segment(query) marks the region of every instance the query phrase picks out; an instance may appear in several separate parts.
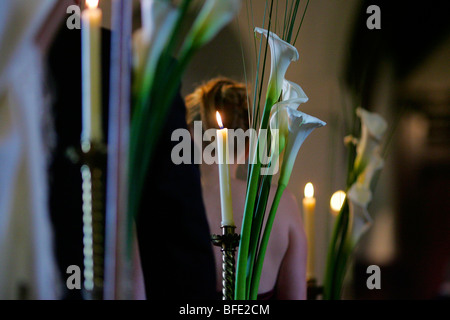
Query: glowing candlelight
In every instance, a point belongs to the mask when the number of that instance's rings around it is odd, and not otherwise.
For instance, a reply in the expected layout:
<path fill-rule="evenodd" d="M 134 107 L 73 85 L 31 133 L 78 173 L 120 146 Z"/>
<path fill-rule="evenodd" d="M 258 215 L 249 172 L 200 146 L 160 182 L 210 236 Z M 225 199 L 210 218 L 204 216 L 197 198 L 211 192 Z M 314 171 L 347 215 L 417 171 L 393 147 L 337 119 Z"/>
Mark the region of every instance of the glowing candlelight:
<path fill-rule="evenodd" d="M 217 111 L 216 113 L 216 117 L 218 124 L 221 129 L 224 129 L 224 127 L 220 113 Z"/>
<path fill-rule="evenodd" d="M 308 242 L 307 268 L 307 279 L 314 279 L 314 269 L 315 263 L 314 259 L 315 253 L 315 221 L 315 212 L 316 200 L 314 197 L 314 188 L 312 183 L 307 183 L 304 190 L 303 209 L 304 221 L 306 234 Z"/>
<path fill-rule="evenodd" d="M 312 183 L 310 182 L 306 184 L 304 192 L 305 198 L 310 198 L 308 199 L 314 198 L 314 188 Z"/>
<path fill-rule="evenodd" d="M 333 216 L 337 216 L 339 213 L 345 200 L 346 194 L 344 191 L 340 190 L 338 191 L 336 191 L 332 196 L 330 200 L 330 206 L 331 212 Z"/>
<path fill-rule="evenodd" d="M 100 0 L 87 0 L 86 3 L 87 7 L 90 9 L 96 9 L 98 7 L 99 1 Z"/>
<path fill-rule="evenodd" d="M 233 214 L 230 178 L 228 160 L 229 160 L 228 139 L 228 129 L 224 128 L 223 124 L 222 119 L 219 112 L 216 112 L 216 116 L 218 124 L 221 129 L 217 131 L 217 142 L 218 160 L 219 168 L 220 190 L 221 200 L 222 222 L 222 226 L 235 226 Z"/>
<path fill-rule="evenodd" d="M 86 0 L 86 8 L 82 14 L 82 87 L 83 97 L 82 128 L 82 144 L 85 151 L 89 149 L 91 142 L 102 142 L 103 138 L 102 130 L 102 126 L 101 71 L 101 31 L 102 11 L 98 8 L 99 0 Z"/>

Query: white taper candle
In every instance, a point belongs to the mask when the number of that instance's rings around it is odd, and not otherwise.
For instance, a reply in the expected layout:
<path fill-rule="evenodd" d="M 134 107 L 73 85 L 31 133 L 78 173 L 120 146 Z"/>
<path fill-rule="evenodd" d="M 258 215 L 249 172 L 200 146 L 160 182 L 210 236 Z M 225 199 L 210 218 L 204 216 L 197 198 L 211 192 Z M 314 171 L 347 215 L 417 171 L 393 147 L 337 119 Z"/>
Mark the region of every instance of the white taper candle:
<path fill-rule="evenodd" d="M 86 0 L 87 7 L 82 14 L 82 106 L 82 134 L 81 138 L 83 145 L 89 144 L 92 142 L 102 142 L 103 138 L 102 127 L 102 102 L 101 95 L 102 91 L 101 80 L 101 31 L 102 11 L 98 7 L 99 0 Z"/>
<path fill-rule="evenodd" d="M 217 142 L 218 162 L 219 168 L 220 190 L 221 200 L 222 222 L 222 226 L 235 226 L 233 215 L 231 189 L 229 167 L 228 133 L 228 129 L 223 127 L 222 121 L 219 113 L 216 114 L 219 126 L 223 129 L 217 130 Z"/>

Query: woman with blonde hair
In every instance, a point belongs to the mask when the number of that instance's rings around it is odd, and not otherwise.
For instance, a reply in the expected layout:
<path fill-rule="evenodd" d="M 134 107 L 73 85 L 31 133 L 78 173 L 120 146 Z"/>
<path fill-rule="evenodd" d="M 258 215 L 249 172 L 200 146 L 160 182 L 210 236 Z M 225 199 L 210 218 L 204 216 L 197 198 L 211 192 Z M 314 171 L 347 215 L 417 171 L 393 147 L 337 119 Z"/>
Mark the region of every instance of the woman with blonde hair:
<path fill-rule="evenodd" d="M 265 259 L 259 290 L 258 299 L 298 300 L 306 298 L 306 238 L 297 202 L 292 194 L 287 191 L 283 195 L 273 227 Z M 192 130 L 196 121 L 202 121 L 203 130 L 219 128 L 215 117 L 216 111 L 219 111 L 223 119 L 224 127 L 231 129 L 240 129 L 249 130 L 248 100 L 247 89 L 245 85 L 226 78 L 216 78 L 202 85 L 186 97 L 187 115 L 187 123 Z M 203 196 L 209 225 L 212 233 L 221 234 L 221 216 L 218 165 L 201 164 Z M 234 164 L 230 165 L 233 209 L 238 234 L 239 233 L 244 210 L 246 191 L 246 165 L 238 165 L 235 160 Z M 216 263 L 217 281 L 217 292 L 221 291 L 221 253 L 218 247 L 214 251 Z M 236 157 L 248 156 L 248 151 Z M 269 201 L 273 200 L 274 192 L 271 192 Z"/>

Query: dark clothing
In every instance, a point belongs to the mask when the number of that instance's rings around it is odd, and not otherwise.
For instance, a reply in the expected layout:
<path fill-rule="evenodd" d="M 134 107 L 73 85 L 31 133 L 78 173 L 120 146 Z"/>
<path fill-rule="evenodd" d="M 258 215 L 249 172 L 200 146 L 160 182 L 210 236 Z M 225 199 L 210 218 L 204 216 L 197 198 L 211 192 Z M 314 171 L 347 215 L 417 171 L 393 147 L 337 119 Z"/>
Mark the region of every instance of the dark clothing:
<path fill-rule="evenodd" d="M 171 150 L 178 142 L 171 142 L 171 135 L 174 130 L 181 128 L 187 129 L 184 102 L 179 94 L 174 103 L 151 166 L 152 170 L 147 178 L 142 204 L 138 219 L 138 235 L 143 268 L 145 273 L 150 273 L 145 278 L 148 297 L 152 299 L 211 299 L 215 290 L 215 273 L 210 272 L 215 269 L 214 259 L 210 241 L 210 235 L 201 193 L 200 177 L 199 168 L 195 165 L 174 165 L 171 159 Z M 208 291 L 211 295 L 205 296 Z"/>
<path fill-rule="evenodd" d="M 171 151 L 174 144 L 171 140 L 172 131 L 179 128 L 187 128 L 185 120 L 185 107 L 182 98 L 178 95 L 172 108 L 154 159 L 150 167 L 143 194 L 143 199 L 137 221 L 138 238 L 148 299 L 211 299 L 215 292 L 215 267 L 206 215 L 201 194 L 200 176 L 198 167 L 194 165 L 174 165 L 171 159 Z M 54 98 L 53 114 L 57 139 L 57 145 L 54 151 L 50 168 L 50 207 L 55 236 L 56 251 L 58 263 L 62 275 L 66 275 L 67 267 L 71 265 L 83 266 L 82 196 L 80 168 L 66 157 L 67 147 L 79 147 L 81 131 L 81 34 L 79 30 L 69 30 L 63 25 L 48 55 L 50 87 Z M 103 29 L 103 110 L 104 136 L 107 137 L 110 39 L 111 33 Z M 81 292 L 67 290 L 65 299 L 81 299 Z"/>

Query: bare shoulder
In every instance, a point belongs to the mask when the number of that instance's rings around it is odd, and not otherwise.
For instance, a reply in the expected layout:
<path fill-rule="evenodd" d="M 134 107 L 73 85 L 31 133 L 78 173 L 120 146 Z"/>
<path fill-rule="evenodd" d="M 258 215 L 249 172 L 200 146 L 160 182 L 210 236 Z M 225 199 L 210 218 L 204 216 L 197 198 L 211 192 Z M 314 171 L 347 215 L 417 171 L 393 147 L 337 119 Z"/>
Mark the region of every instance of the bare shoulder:
<path fill-rule="evenodd" d="M 285 208 L 286 209 L 291 209 L 288 211 L 295 211 L 293 210 L 299 211 L 299 209 L 296 198 L 292 192 L 288 189 L 286 188 L 282 196 L 281 203 Z"/>
<path fill-rule="evenodd" d="M 289 234 L 289 238 L 290 248 L 296 250 L 301 250 L 298 252 L 306 252 L 305 250 L 307 241 L 300 209 L 296 198 L 292 192 L 286 189 L 283 195 L 282 199 L 280 203 L 281 211 L 280 219 L 287 229 Z"/>
<path fill-rule="evenodd" d="M 298 203 L 296 198 L 292 192 L 288 189 L 286 187 L 286 189 L 283 193 L 280 203 L 279 211 L 283 217 L 283 218 L 287 223 L 291 224 L 295 222 L 298 223 L 299 219 L 301 222 L 301 215 Z"/>

